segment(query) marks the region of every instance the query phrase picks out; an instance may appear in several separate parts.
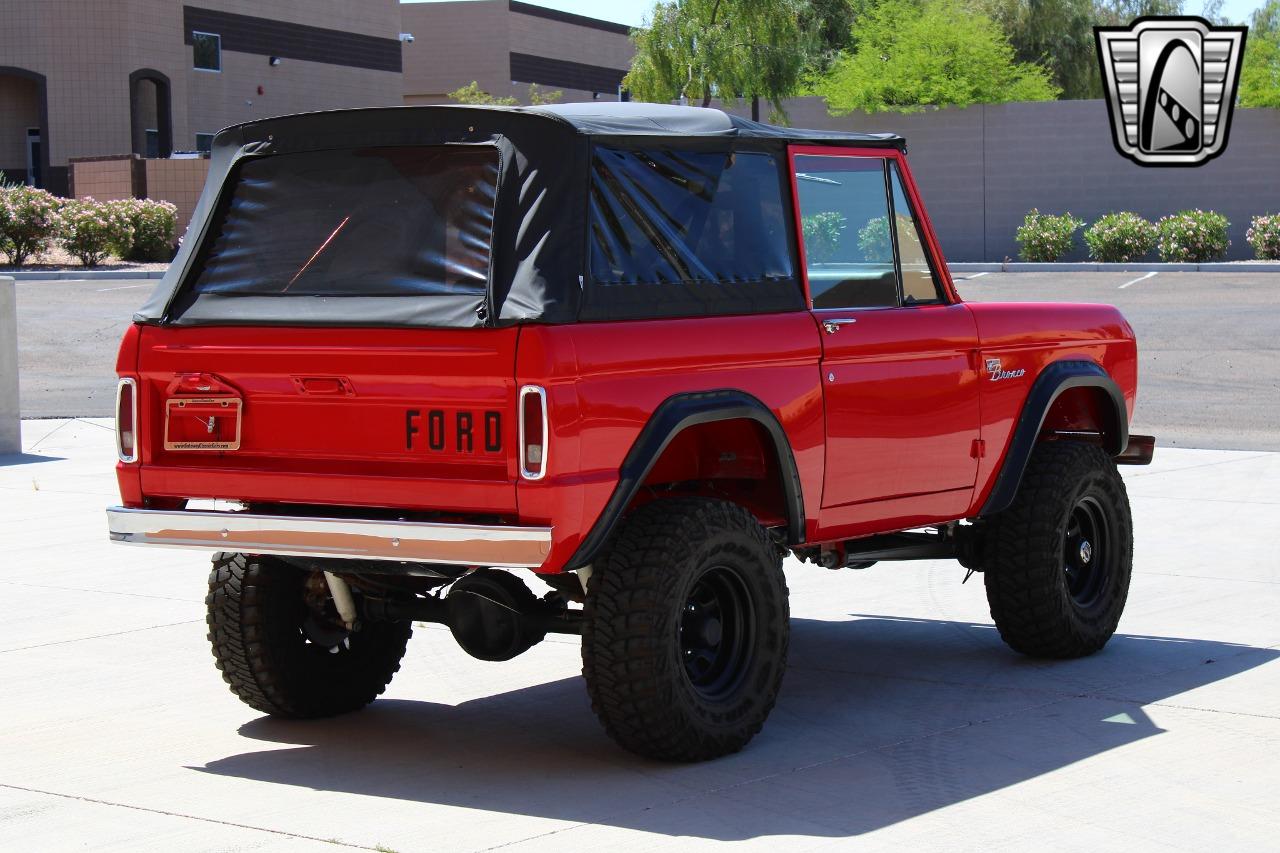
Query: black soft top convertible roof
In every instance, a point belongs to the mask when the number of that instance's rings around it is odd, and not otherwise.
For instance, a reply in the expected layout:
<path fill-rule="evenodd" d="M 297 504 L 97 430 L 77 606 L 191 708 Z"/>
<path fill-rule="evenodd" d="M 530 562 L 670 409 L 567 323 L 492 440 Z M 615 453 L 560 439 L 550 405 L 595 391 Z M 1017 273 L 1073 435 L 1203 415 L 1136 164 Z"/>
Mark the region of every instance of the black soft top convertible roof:
<path fill-rule="evenodd" d="M 221 131 L 214 139 L 207 182 L 178 253 L 162 281 L 134 318 L 137 323 L 185 325 L 341 325 L 463 328 L 524 322 L 566 323 L 579 319 L 584 287 L 590 287 L 586 259 L 588 186 L 593 144 L 636 145 L 715 150 L 783 151 L 788 143 L 903 149 L 905 141 L 897 135 L 792 129 L 758 123 L 714 109 L 638 103 L 589 103 L 528 107 L 423 106 L 346 110 L 285 116 L 241 124 Z M 432 296 L 366 296 L 306 297 L 198 292 L 194 286 L 218 237 L 244 162 L 283 154 L 372 148 L 485 144 L 497 148 L 500 163 L 493 220 L 492 255 L 485 294 L 458 292 Z"/>
<path fill-rule="evenodd" d="M 723 137 L 779 140 L 815 144 L 849 145 L 869 147 L 904 147 L 904 139 L 896 134 L 880 133 L 875 134 L 824 130 L 810 130 L 776 126 L 753 121 L 717 109 L 644 103 L 587 102 L 513 109 L 530 114 L 550 116 L 568 122 L 579 133 L 590 136 L 613 136 Z"/>

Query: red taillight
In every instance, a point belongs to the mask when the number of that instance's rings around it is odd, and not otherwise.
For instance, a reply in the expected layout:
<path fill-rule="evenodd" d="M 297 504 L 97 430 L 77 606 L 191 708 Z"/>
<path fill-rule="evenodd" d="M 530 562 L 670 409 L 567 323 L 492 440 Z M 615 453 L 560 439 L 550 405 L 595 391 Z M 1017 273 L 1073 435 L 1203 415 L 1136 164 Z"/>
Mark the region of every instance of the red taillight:
<path fill-rule="evenodd" d="M 523 478 L 531 480 L 541 479 L 546 473 L 548 431 L 546 394 L 545 389 L 539 386 L 526 385 L 520 389 L 519 400 L 519 425 L 520 473 Z"/>
<path fill-rule="evenodd" d="M 131 378 L 122 378 L 118 383 L 116 406 L 116 435 L 118 455 L 121 462 L 132 463 L 137 462 L 137 415 L 138 411 L 136 381 Z"/>

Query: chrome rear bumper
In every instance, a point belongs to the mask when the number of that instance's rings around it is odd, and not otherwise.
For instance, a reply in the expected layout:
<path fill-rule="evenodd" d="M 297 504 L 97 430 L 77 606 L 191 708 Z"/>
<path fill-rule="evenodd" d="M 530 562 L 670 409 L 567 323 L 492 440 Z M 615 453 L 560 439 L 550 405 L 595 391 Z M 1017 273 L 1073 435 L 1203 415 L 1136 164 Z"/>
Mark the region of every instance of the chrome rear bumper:
<path fill-rule="evenodd" d="M 112 507 L 107 509 L 110 539 L 121 543 L 277 555 L 368 559 L 509 568 L 538 568 L 544 563 L 551 547 L 551 528 L 280 516 L 235 512 L 147 510 Z"/>

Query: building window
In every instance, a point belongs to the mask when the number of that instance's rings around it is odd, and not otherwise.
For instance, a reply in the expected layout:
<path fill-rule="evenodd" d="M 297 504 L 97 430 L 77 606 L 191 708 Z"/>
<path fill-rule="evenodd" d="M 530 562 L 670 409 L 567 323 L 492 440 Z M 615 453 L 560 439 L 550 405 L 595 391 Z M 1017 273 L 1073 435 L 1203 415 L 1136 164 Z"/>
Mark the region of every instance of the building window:
<path fill-rule="evenodd" d="M 145 157 L 154 159 L 160 157 L 160 139 L 158 129 L 151 129 L 149 128 L 144 130 L 145 136 Z"/>
<path fill-rule="evenodd" d="M 201 153 L 206 154 L 210 154 L 215 134 L 211 133 L 195 133 L 196 146 L 196 150 Z"/>
<path fill-rule="evenodd" d="M 220 35 L 200 32 L 192 32 L 193 56 L 193 67 L 197 70 L 201 70 L 217 72 L 221 72 L 221 42 Z"/>

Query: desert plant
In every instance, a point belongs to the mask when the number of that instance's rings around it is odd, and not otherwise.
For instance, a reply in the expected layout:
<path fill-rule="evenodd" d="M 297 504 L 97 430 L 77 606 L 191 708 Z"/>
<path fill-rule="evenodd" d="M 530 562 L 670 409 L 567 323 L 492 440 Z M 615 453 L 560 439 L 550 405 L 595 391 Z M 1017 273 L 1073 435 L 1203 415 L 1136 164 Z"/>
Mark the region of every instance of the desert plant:
<path fill-rule="evenodd" d="M 1246 235 L 1247 242 L 1253 247 L 1256 258 L 1264 260 L 1280 260 L 1280 215 L 1274 214 L 1254 216 Z"/>
<path fill-rule="evenodd" d="M 108 203 L 99 203 L 90 196 L 82 199 L 68 200 L 61 206 L 57 236 L 58 243 L 69 253 L 76 256 L 85 267 L 97 266 L 110 252 L 113 246 L 118 246 L 130 241 L 132 227 L 127 217 L 117 208 Z"/>
<path fill-rule="evenodd" d="M 129 230 L 120 232 L 121 242 L 113 245 L 110 250 L 121 258 L 129 261 L 150 262 L 168 261 L 172 257 L 176 227 L 176 206 L 166 201 L 128 198 L 106 203 L 116 215 L 126 220 L 130 226 Z"/>
<path fill-rule="evenodd" d="M 0 186 L 0 250 L 8 256 L 10 263 L 21 267 L 28 258 L 47 249 L 55 234 L 61 200 L 46 191 L 21 185 L 13 186 Z"/>
<path fill-rule="evenodd" d="M 1147 255 L 1156 246 L 1159 232 L 1154 224 L 1132 212 L 1120 212 L 1104 215 L 1085 231 L 1083 236 L 1091 258 L 1101 262 L 1128 262 Z"/>
<path fill-rule="evenodd" d="M 846 223 L 846 217 L 837 211 L 826 211 L 802 217 L 802 230 L 804 241 L 806 258 L 809 263 L 820 263 L 832 260 L 836 254 Z"/>
<path fill-rule="evenodd" d="M 1084 225 L 1083 221 L 1072 216 L 1069 212 L 1059 216 L 1042 214 L 1034 207 L 1026 216 L 1023 223 L 1016 231 L 1016 239 L 1020 246 L 1020 254 L 1023 260 L 1031 262 L 1049 262 L 1059 260 L 1072 249 L 1074 232 Z"/>
<path fill-rule="evenodd" d="M 1202 262 L 1223 258 L 1231 244 L 1227 236 L 1229 222 L 1225 216 L 1215 212 L 1196 209 L 1181 212 L 1162 218 L 1157 225 L 1159 233 L 1158 248 L 1161 260 L 1167 262 Z"/>

